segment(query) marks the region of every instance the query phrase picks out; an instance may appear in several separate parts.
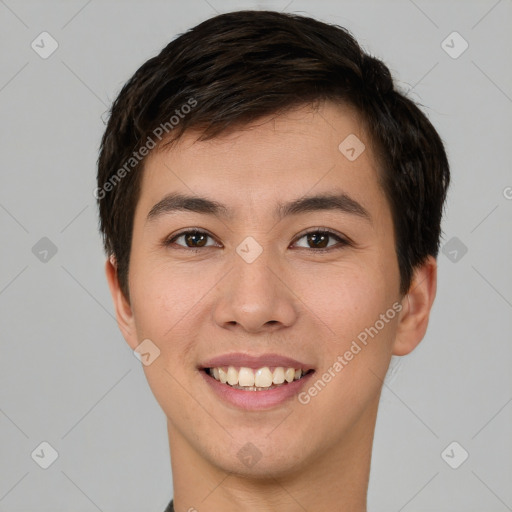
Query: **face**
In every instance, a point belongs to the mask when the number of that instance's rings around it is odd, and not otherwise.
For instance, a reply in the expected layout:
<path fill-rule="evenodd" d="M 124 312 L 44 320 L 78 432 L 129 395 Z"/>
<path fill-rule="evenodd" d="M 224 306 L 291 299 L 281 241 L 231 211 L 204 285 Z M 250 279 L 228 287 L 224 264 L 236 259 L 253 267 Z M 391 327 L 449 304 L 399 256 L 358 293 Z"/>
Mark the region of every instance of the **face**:
<path fill-rule="evenodd" d="M 378 181 L 378 172 L 371 146 L 354 111 L 327 102 L 316 110 L 304 106 L 274 118 L 268 118 L 210 141 L 196 142 L 198 133 L 188 133 L 171 149 L 148 156 L 135 215 L 129 274 L 130 303 L 122 306 L 121 330 L 133 350 L 145 339 L 152 359 L 159 349 L 159 356 L 143 368 L 154 395 L 168 418 L 172 454 L 188 452 L 203 462 L 226 471 L 249 475 L 281 475 L 317 464 L 322 457 L 339 460 L 373 429 L 379 395 L 392 353 L 397 353 L 396 339 L 407 301 L 400 296 L 394 230 L 389 206 Z M 213 203 L 184 201 L 178 209 L 172 194 L 205 198 Z M 111 276 L 111 289 L 119 291 Z M 313 196 L 330 196 L 316 201 Z"/>

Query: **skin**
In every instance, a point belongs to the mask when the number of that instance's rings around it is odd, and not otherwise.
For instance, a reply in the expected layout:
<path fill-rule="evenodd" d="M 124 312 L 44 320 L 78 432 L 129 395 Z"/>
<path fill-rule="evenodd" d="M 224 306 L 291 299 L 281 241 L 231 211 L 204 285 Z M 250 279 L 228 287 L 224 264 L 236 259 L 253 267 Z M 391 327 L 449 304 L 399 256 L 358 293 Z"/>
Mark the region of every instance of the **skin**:
<path fill-rule="evenodd" d="M 369 142 L 354 111 L 326 101 L 316 109 L 304 106 L 224 134 L 210 141 L 196 142 L 198 133 L 188 132 L 169 150 L 150 153 L 145 166 L 141 191 L 135 214 L 129 273 L 130 303 L 122 294 L 116 275 L 115 257 L 106 262 L 106 272 L 120 328 L 132 351 L 147 337 L 162 351 L 152 364 L 143 366 L 149 385 L 167 417 L 176 511 L 268 511 L 327 510 L 365 512 L 373 438 L 380 395 L 391 356 L 411 353 L 424 336 L 436 291 L 437 267 L 433 256 L 416 269 L 409 293 L 401 297 L 393 225 L 388 202 L 378 183 L 378 168 Z M 403 309 L 315 396 L 305 406 L 294 397 L 281 406 L 262 411 L 243 411 L 218 399 L 196 367 L 208 358 L 234 351 L 255 355 L 274 352 L 313 364 L 318 378 L 347 350 L 360 332 L 373 325 L 396 302 Z M 276 203 L 332 190 L 342 191 L 358 201 L 371 214 L 371 223 L 357 215 L 335 211 L 315 211 L 287 217 L 278 222 L 271 216 Z M 148 211 L 170 191 L 210 197 L 234 209 L 230 219 L 189 212 L 170 213 L 146 222 Z M 322 253 L 302 232 L 321 227 L 351 238 L 353 245 L 340 246 L 334 237 L 325 243 L 339 248 Z M 350 134 L 356 134 L 366 145 L 365 151 L 352 163 L 340 151 L 337 146 Z M 201 243 L 179 238 L 173 246 L 162 246 L 162 241 L 185 228 L 199 228 L 212 236 Z M 237 246 L 250 235 L 264 250 L 250 265 L 236 253 Z M 262 455 L 251 468 L 243 464 L 236 453 L 250 441 Z M 189 247 L 199 247 L 201 252 L 193 253 Z"/>

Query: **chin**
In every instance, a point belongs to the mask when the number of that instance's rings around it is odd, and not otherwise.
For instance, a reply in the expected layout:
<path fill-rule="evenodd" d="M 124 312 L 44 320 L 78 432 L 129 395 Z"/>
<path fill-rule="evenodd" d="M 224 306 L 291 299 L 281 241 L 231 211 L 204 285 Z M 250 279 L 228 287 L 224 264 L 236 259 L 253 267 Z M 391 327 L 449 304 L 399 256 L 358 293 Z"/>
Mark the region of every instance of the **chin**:
<path fill-rule="evenodd" d="M 267 480 L 285 477 L 297 472 L 302 468 L 308 457 L 305 447 L 312 448 L 303 440 L 298 439 L 291 440 L 286 431 L 281 432 L 274 440 L 271 433 L 268 437 L 266 432 L 272 432 L 270 430 L 260 431 L 252 435 L 234 435 L 229 447 L 219 444 L 220 450 L 216 448 L 215 453 L 209 452 L 207 457 L 213 465 L 225 472 L 257 480 Z"/>

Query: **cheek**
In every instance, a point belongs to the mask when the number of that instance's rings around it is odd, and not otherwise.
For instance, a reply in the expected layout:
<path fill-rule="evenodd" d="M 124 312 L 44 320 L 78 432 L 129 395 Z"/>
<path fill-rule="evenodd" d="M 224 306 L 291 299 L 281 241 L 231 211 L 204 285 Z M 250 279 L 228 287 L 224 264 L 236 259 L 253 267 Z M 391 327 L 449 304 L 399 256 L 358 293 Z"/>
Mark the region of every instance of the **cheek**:
<path fill-rule="evenodd" d="M 323 330 L 329 335 L 323 342 L 322 366 L 324 371 L 331 369 L 329 373 L 316 377 L 328 383 L 313 407 L 319 415 L 327 414 L 330 407 L 339 407 L 346 410 L 348 404 L 353 404 L 350 414 L 356 414 L 367 406 L 376 397 L 388 367 L 395 335 L 398 315 L 393 306 L 396 299 L 393 292 L 394 287 L 390 280 L 395 278 L 394 272 L 384 266 L 361 260 L 353 265 L 347 266 L 337 272 L 332 272 L 322 280 L 316 280 L 316 287 L 309 285 L 309 301 L 315 304 L 314 311 L 330 329 Z M 319 389 L 323 389 L 322 381 L 311 393 L 320 395 Z"/>
<path fill-rule="evenodd" d="M 394 298 L 380 275 L 362 271 L 344 274 L 343 279 L 331 279 L 315 311 L 336 334 L 331 334 L 330 342 L 322 339 L 322 369 L 302 396 L 302 402 L 314 417 L 325 418 L 331 432 L 335 432 L 334 437 L 343 436 L 344 429 L 355 422 L 359 416 L 377 400 L 390 361 L 393 342 L 395 336 L 398 314 L 393 308 Z M 343 411 L 340 416 L 332 411 Z"/>
<path fill-rule="evenodd" d="M 174 265 L 172 268 L 168 263 L 154 262 L 149 258 L 144 258 L 143 264 L 139 264 L 135 260 L 130 270 L 131 274 L 132 306 L 138 331 L 161 340 L 172 334 L 181 321 L 188 321 L 188 315 L 209 287 L 206 275 L 197 276 L 197 272 L 193 273 L 183 267 Z"/>
<path fill-rule="evenodd" d="M 192 326 L 199 325 L 200 320 L 196 316 L 200 309 L 201 297 L 212 286 L 197 288 L 198 282 L 205 283 L 203 277 L 190 275 L 182 269 L 152 262 L 150 258 L 143 258 L 144 265 L 135 263 L 131 268 L 132 276 L 132 307 L 137 333 L 140 340 L 147 338 L 154 342 L 161 352 L 152 364 L 143 367 L 147 381 L 157 401 L 169 417 L 182 417 L 182 421 L 192 422 L 194 415 L 201 416 L 200 411 L 195 409 L 195 403 L 189 403 L 191 399 L 184 384 L 190 380 L 191 352 L 194 337 Z"/>
<path fill-rule="evenodd" d="M 165 262 L 154 262 L 149 258 L 142 258 L 143 265 L 133 264 L 133 297 L 132 306 L 137 334 L 140 340 L 148 338 L 158 346 L 160 353 L 156 367 L 150 366 L 145 368 L 149 383 L 157 392 L 161 377 L 156 373 L 159 366 L 162 372 L 168 371 L 182 382 L 191 378 L 190 370 L 196 363 L 200 332 L 211 331 L 211 315 L 212 307 L 211 300 L 215 293 L 215 287 L 223 275 L 216 272 L 198 271 L 196 266 Z M 179 395 L 181 387 L 172 380 L 167 382 L 168 376 L 163 375 L 166 390 L 171 386 Z"/>
<path fill-rule="evenodd" d="M 361 330 L 375 322 L 379 318 L 379 314 L 384 312 L 391 306 L 388 285 L 383 281 L 384 277 L 378 265 L 367 264 L 362 260 L 328 268 L 315 273 L 314 277 L 306 280 L 301 286 L 301 300 L 307 308 L 313 311 L 325 329 L 325 334 L 340 344 L 351 340 L 358 335 Z"/>

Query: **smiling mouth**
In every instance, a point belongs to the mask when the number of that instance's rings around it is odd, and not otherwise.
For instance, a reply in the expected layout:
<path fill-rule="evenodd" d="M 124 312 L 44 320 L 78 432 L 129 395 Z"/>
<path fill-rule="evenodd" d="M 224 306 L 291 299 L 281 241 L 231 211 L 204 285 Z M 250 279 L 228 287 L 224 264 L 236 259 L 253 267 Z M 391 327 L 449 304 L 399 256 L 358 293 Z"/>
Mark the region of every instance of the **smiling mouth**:
<path fill-rule="evenodd" d="M 301 368 L 285 367 L 264 367 L 256 369 L 245 367 L 239 367 L 230 366 L 226 367 L 216 367 L 203 369 L 207 375 L 221 383 L 236 389 L 247 391 L 265 391 L 280 387 L 301 379 L 307 375 L 314 372 L 314 369 L 306 370 Z"/>

